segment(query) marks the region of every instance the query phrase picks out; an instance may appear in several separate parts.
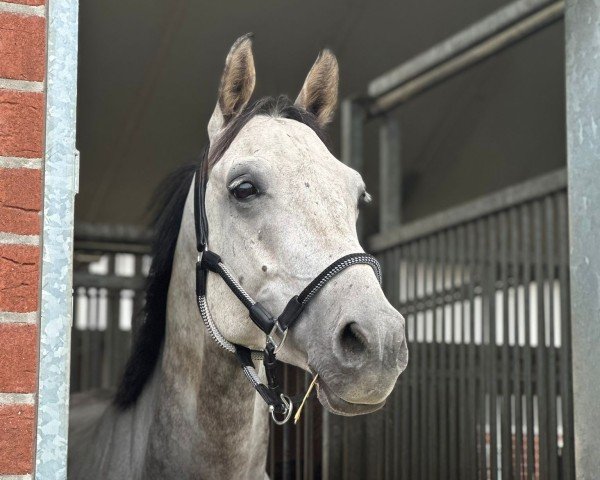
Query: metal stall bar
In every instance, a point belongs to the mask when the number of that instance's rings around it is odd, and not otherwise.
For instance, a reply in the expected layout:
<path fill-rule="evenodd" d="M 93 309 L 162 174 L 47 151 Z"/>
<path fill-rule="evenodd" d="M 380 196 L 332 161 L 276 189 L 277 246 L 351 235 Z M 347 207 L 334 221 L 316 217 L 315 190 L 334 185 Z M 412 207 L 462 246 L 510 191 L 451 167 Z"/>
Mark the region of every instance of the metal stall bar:
<path fill-rule="evenodd" d="M 340 108 L 341 118 L 341 160 L 345 164 L 359 172 L 363 172 L 363 151 L 364 135 L 363 130 L 366 117 L 366 111 L 363 104 L 356 99 L 350 98 L 343 101 Z M 357 228 L 359 239 L 362 237 L 362 219 L 359 217 Z"/>
<path fill-rule="evenodd" d="M 548 451 L 549 469 L 548 476 L 549 480 L 557 480 L 559 475 L 558 466 L 558 436 L 557 413 L 557 385 L 556 374 L 558 365 L 556 359 L 556 337 L 554 316 L 555 312 L 555 297 L 554 293 L 555 279 L 555 266 L 554 259 L 556 254 L 555 245 L 555 218 L 554 205 L 557 197 L 553 196 L 545 198 L 545 223 L 546 229 L 545 236 L 547 240 L 546 247 L 546 271 L 547 279 L 546 300 L 548 323 L 548 363 L 548 386 L 547 390 L 548 406 L 547 422 L 548 440 Z"/>
<path fill-rule="evenodd" d="M 457 435 L 457 411 L 456 386 L 457 370 L 455 350 L 457 343 L 455 338 L 456 326 L 456 320 L 454 300 L 455 296 L 451 293 L 448 298 L 449 304 L 448 333 L 445 341 L 448 345 L 448 349 L 451 353 L 447 360 L 448 402 L 448 470 L 447 474 L 449 480 L 454 480 L 458 478 L 457 462 L 456 459 L 458 454 Z M 454 292 L 456 288 L 455 278 L 456 274 L 457 262 L 456 248 L 457 242 L 457 234 L 456 230 L 451 230 L 448 235 L 448 287 L 444 288 L 450 288 L 450 292 Z"/>
<path fill-rule="evenodd" d="M 537 464 L 539 468 L 537 472 L 540 478 L 548 479 L 548 442 L 547 419 L 547 370 L 546 359 L 547 355 L 545 350 L 546 340 L 544 292 L 543 263 L 542 251 L 543 247 L 543 234 L 542 206 L 540 200 L 533 203 L 533 230 L 534 252 L 533 260 L 534 264 L 533 270 L 536 295 L 536 307 L 538 319 L 536 333 L 537 338 L 536 359 L 536 387 L 538 431 L 538 449 Z"/>
<path fill-rule="evenodd" d="M 402 419 L 401 423 L 402 427 L 400 443 L 402 447 L 401 451 L 396 454 L 401 457 L 400 462 L 400 478 L 410 478 L 410 468 L 411 464 L 410 459 L 410 431 L 412 419 L 410 415 L 410 389 L 412 378 L 412 373 L 410 370 L 401 375 L 398 383 L 401 394 L 401 400 L 402 410 L 401 415 Z M 399 302 L 408 300 L 409 296 L 409 268 L 410 254 L 408 245 L 398 247 L 404 267 L 401 273 L 400 281 Z M 409 317 L 405 315 L 405 329 L 407 342 L 410 341 L 409 333 Z"/>
<path fill-rule="evenodd" d="M 428 51 L 371 82 L 368 91 L 371 102 L 368 111 L 369 116 L 378 116 L 392 109 L 441 82 L 510 46 L 562 18 L 564 10 L 564 1 L 549 2 L 545 1 L 525 1 L 521 0 L 502 9 Z"/>
<path fill-rule="evenodd" d="M 395 388 L 393 395 L 392 405 L 393 421 L 393 433 L 391 459 L 392 465 L 392 474 L 391 478 L 399 478 L 400 474 L 400 452 L 402 448 L 401 436 L 404 420 L 401 416 L 401 393 L 399 388 Z M 400 279 L 401 264 L 400 249 L 397 248 L 390 251 L 390 255 L 389 260 L 393 268 L 391 278 L 389 302 L 397 309 L 400 301 L 400 289 L 402 283 Z"/>
<path fill-rule="evenodd" d="M 380 231 L 386 231 L 393 227 L 398 225 L 401 221 L 401 199 L 402 193 L 401 184 L 401 160 L 400 129 L 396 117 L 388 116 L 383 119 L 379 133 L 380 156 L 379 165 L 379 184 L 380 188 L 379 197 L 379 225 Z"/>
<path fill-rule="evenodd" d="M 466 478 L 471 479 L 477 478 L 477 449 L 476 420 L 475 416 L 477 387 L 475 375 L 476 369 L 475 319 L 475 283 L 474 274 L 476 267 L 476 235 L 475 224 L 471 223 L 466 226 L 468 239 L 468 260 L 466 264 L 469 273 L 468 286 L 466 297 L 467 302 L 469 326 L 468 361 L 467 372 L 469 376 L 468 383 L 468 395 L 467 402 L 468 420 L 466 425 L 468 442 L 464 445 L 467 452 L 467 470 L 462 474 L 466 474 Z"/>
<path fill-rule="evenodd" d="M 523 295 L 519 292 L 522 281 L 522 270 L 520 267 L 522 247 L 519 226 L 519 212 L 515 206 L 510 211 L 510 230 L 511 252 L 512 271 L 513 303 L 514 341 L 515 347 L 519 348 L 522 331 L 520 327 L 519 304 Z M 514 397 L 514 429 L 515 433 L 514 448 L 514 461 L 513 476 L 517 478 L 523 478 L 523 428 L 522 399 L 522 386 L 521 381 L 523 366 L 520 356 L 515 356 L 514 361 L 514 377 L 513 381 Z"/>
<path fill-rule="evenodd" d="M 398 308 L 406 315 L 412 367 L 398 385 L 408 425 L 401 434 L 410 435 L 396 452 L 408 478 L 493 478 L 534 477 L 542 468 L 554 472 L 558 452 L 547 447 L 558 434 L 557 425 L 550 420 L 556 395 L 553 391 L 555 370 L 560 370 L 568 385 L 569 372 L 554 361 L 554 345 L 541 342 L 550 317 L 541 295 L 544 280 L 554 271 L 554 260 L 544 263 L 537 252 L 552 253 L 553 230 L 540 224 L 539 207 L 567 190 L 565 172 L 561 170 L 407 225 L 393 239 L 376 235 L 370 239 L 370 248 L 383 254 L 395 250 L 402 252 L 397 261 L 407 261 L 407 272 L 398 266 L 401 279 L 408 277 L 407 293 L 400 292 Z M 432 344 L 428 340 L 427 312 L 432 312 L 434 325 Z M 432 268 L 434 292 L 427 290 L 426 268 Z M 569 328 L 566 314 L 561 320 L 562 328 Z M 429 246 L 424 250 L 417 247 L 425 240 Z M 538 458 L 537 442 L 544 450 Z M 513 319 L 509 312 L 511 290 Z M 462 385 L 461 375 L 467 375 L 466 385 Z M 563 463 L 571 462 L 567 450 Z M 389 242 L 375 244 L 382 237 Z M 538 430 L 548 436 L 541 440 Z M 548 380 L 539 378 L 546 371 Z M 466 412 L 460 411 L 464 401 Z M 466 255 L 461 254 L 466 243 Z"/>
<path fill-rule="evenodd" d="M 572 337 L 570 315 L 570 287 L 568 279 L 569 261 L 569 249 L 568 242 L 560 241 L 559 246 L 558 258 L 559 262 L 559 269 L 558 273 L 560 289 L 560 336 L 561 340 L 560 359 L 560 378 L 559 382 L 560 388 L 563 445 L 561 458 L 562 462 L 562 479 L 570 480 L 575 478 L 575 470 L 573 450 L 574 429 L 573 414 L 573 391 L 571 381 L 572 367 L 571 363 L 572 347 Z M 568 220 L 567 193 L 565 192 L 557 195 L 558 205 L 557 229 L 559 233 L 559 239 L 568 238 Z"/>
<path fill-rule="evenodd" d="M 566 188 L 566 172 L 563 168 L 553 172 L 491 194 L 466 203 L 406 224 L 386 232 L 373 235 L 368 238 L 368 246 L 371 252 L 379 252 L 446 228 L 478 219 L 499 211 L 546 195 Z"/>
<path fill-rule="evenodd" d="M 118 253 L 126 253 L 150 254 L 150 246 L 153 235 L 151 230 L 131 225 L 95 224 L 82 222 L 78 222 L 75 228 L 75 233 L 76 249 L 87 252 Z"/>
<path fill-rule="evenodd" d="M 598 345 L 600 337 L 600 250 L 597 245 L 600 234 L 600 147 L 597 128 L 600 121 L 600 67 L 598 26 L 600 22 L 600 9 L 596 1 L 567 0 L 565 29 L 566 41 L 567 152 L 567 159 L 569 182 L 569 209 L 571 262 L 570 266 L 571 284 L 572 334 L 575 448 L 577 479 L 596 479 L 600 470 L 600 439 L 597 414 L 600 391 L 600 352 Z"/>
<path fill-rule="evenodd" d="M 530 260 L 531 247 L 530 218 L 530 206 L 526 204 L 521 207 L 520 215 L 522 223 L 521 227 L 523 256 L 523 267 L 524 313 L 523 323 L 524 325 L 524 348 L 523 373 L 525 401 L 525 429 L 526 433 L 524 443 L 524 453 L 526 474 L 526 478 L 530 479 L 534 479 L 535 452 L 534 443 L 534 421 L 533 417 L 534 411 L 533 402 L 532 356 L 531 339 L 532 324 L 530 312 L 531 261 Z"/>
<path fill-rule="evenodd" d="M 431 456 L 437 457 L 439 449 L 439 441 L 438 434 L 439 428 L 438 424 L 437 411 L 439 410 L 437 385 L 439 384 L 439 370 L 438 366 L 439 358 L 439 344 L 437 336 L 438 326 L 438 310 L 435 305 L 431 310 L 432 327 L 431 338 L 432 349 L 430 349 L 429 360 L 430 370 L 429 375 L 430 381 L 427 386 L 428 404 L 429 408 L 428 417 L 429 423 L 427 427 L 428 436 L 427 449 Z M 438 265 L 436 261 L 438 249 L 438 236 L 433 235 L 429 239 L 429 244 L 427 256 L 430 261 L 431 279 L 430 294 L 434 296 L 437 292 L 440 275 Z M 437 478 L 437 462 L 428 462 L 427 467 L 427 474 L 429 478 Z M 396 308 L 400 309 L 399 303 Z"/>
<path fill-rule="evenodd" d="M 487 330 L 485 322 L 486 318 L 485 303 L 486 285 L 488 265 L 486 259 L 488 254 L 486 238 L 487 223 L 485 219 L 481 219 L 476 222 L 478 262 L 476 268 L 476 274 L 475 281 L 481 286 L 480 295 L 481 301 L 479 307 L 475 310 L 480 312 L 479 316 L 481 324 L 480 331 L 479 364 L 476 373 L 478 376 L 476 406 L 476 419 L 478 438 L 478 476 L 482 479 L 489 479 L 487 449 L 487 441 L 486 428 L 488 423 L 486 414 L 487 410 L 487 401 L 486 374 L 489 370 L 488 363 L 488 356 L 485 351 L 486 335 Z"/>
<path fill-rule="evenodd" d="M 519 0 L 504 7 L 463 30 L 439 44 L 434 46 L 415 57 L 410 61 L 395 68 L 370 82 L 368 86 L 368 93 L 370 97 L 378 97 L 403 84 L 426 71 L 450 59 L 521 20 L 541 8 L 551 4 L 553 0 Z"/>
<path fill-rule="evenodd" d="M 498 320 L 502 325 L 501 390 L 500 421 L 501 465 L 502 479 L 509 480 L 514 477 L 512 470 L 512 465 L 513 457 L 511 435 L 511 428 L 513 424 L 511 413 L 511 393 L 509 388 L 510 374 L 510 362 L 509 358 L 510 354 L 509 325 L 509 302 L 508 298 L 509 290 L 508 240 L 509 241 L 508 215 L 507 211 L 502 213 L 499 219 L 500 244 L 499 248 L 500 256 L 500 269 L 499 276 L 502 286 L 502 318 Z"/>

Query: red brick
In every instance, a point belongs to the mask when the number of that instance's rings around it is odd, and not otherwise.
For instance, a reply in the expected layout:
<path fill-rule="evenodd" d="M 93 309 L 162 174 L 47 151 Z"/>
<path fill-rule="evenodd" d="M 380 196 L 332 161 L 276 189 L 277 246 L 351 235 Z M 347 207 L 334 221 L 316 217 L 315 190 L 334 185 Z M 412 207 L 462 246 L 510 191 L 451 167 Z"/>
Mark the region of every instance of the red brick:
<path fill-rule="evenodd" d="M 37 326 L 26 324 L 0 324 L 0 360 L 0 392 L 11 393 L 34 393 L 36 389 L 37 342 Z"/>
<path fill-rule="evenodd" d="M 20 80 L 43 81 L 45 73 L 45 18 L 37 16 L 29 16 L 7 13 L 0 13 L 0 57 L 2 61 L 0 65 L 0 77 Z"/>
<path fill-rule="evenodd" d="M 22 92 L 7 90 L 0 90 L 0 156 L 11 156 L 31 158 L 41 158 L 43 150 L 44 95 L 42 93 Z"/>
<path fill-rule="evenodd" d="M 36 6 L 45 4 L 44 0 L 2 0 L 5 2 L 9 3 L 13 3 Z"/>
<path fill-rule="evenodd" d="M 36 169 L 0 169 L 0 231 L 28 235 L 39 234 L 40 230 L 41 190 L 41 171 Z"/>
<path fill-rule="evenodd" d="M 0 405 L 0 475 L 6 474 L 21 475 L 32 473 L 33 467 L 34 433 L 35 421 L 35 413 L 33 405 Z"/>
<path fill-rule="evenodd" d="M 36 311 L 38 307 L 39 246 L 0 245 L 0 311 L 21 312 L 29 312 Z"/>

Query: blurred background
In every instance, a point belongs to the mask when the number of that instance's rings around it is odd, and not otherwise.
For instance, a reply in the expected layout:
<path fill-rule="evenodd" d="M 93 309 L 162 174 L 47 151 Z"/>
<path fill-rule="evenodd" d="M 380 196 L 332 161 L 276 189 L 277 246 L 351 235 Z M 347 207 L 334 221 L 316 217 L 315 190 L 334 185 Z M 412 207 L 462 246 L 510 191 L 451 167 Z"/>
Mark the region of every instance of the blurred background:
<path fill-rule="evenodd" d="M 101 2 L 81 1 L 81 15 L 78 100 L 78 147 L 81 153 L 80 192 L 77 201 L 76 219 L 84 222 L 143 225 L 150 196 L 160 179 L 177 166 L 196 158 L 207 139 L 206 125 L 216 102 L 216 92 L 226 53 L 237 36 L 254 31 L 257 78 L 256 97 L 284 93 L 294 99 L 320 49 L 328 46 L 337 54 L 341 69 L 340 98 L 364 94 L 369 81 L 509 3 L 501 0 L 421 0 L 240 1 L 219 2 L 106 0 Z M 413 219 L 565 165 L 563 24 L 559 22 L 409 102 L 396 112 L 401 122 L 404 183 L 404 219 Z M 365 173 L 369 190 L 377 197 L 377 129 L 366 131 Z M 330 127 L 330 149 L 339 157 L 339 122 Z M 377 230 L 373 220 L 368 223 L 368 234 Z"/>
<path fill-rule="evenodd" d="M 421 0 L 235 1 L 81 0 L 80 23 L 77 145 L 81 154 L 80 189 L 76 206 L 72 391 L 114 386 L 125 361 L 143 299 L 144 279 L 150 265 L 147 213 L 153 190 L 168 172 L 196 158 L 207 140 L 206 127 L 216 101 L 217 86 L 228 49 L 238 36 L 253 31 L 257 79 L 256 96 L 286 94 L 294 99 L 319 51 L 326 46 L 336 53 L 341 69 L 340 90 L 344 122 L 338 117 L 329 130 L 329 148 L 339 158 L 360 170 L 375 201 L 362 212 L 361 234 L 365 248 L 377 255 L 383 265 L 385 294 L 406 318 L 411 361 L 383 411 L 363 418 L 343 419 L 325 413 L 314 400 L 300 425 L 273 430 L 267 467 L 272 479 L 435 478 L 574 478 L 565 164 L 566 160 L 563 3 L 544 0 Z M 288 391 L 302 391 L 311 379 L 288 368 L 282 380 Z M 389 95 L 404 91 L 403 100 L 385 103 Z M 392 71 L 400 66 L 405 75 L 394 84 Z M 461 68 L 451 64 L 467 59 Z"/>

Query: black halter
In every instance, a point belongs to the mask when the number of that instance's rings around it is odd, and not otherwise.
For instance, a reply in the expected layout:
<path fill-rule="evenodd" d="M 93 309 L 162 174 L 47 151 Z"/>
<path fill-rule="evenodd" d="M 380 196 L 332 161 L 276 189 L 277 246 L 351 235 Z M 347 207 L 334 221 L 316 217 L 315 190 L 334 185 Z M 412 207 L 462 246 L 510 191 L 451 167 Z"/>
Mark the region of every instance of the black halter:
<path fill-rule="evenodd" d="M 195 188 L 194 211 L 198 259 L 196 266 L 196 296 L 201 316 L 210 334 L 219 345 L 237 356 L 247 378 L 268 405 L 273 419 L 278 424 L 286 423 L 291 416 L 293 405 L 291 399 L 281 392 L 275 375 L 277 351 L 282 347 L 289 329 L 300 316 L 305 307 L 330 280 L 348 267 L 358 264 L 366 264 L 372 267 L 379 282 L 381 283 L 381 270 L 378 261 L 371 255 L 364 253 L 356 253 L 343 256 L 328 266 L 298 295 L 292 298 L 278 317 L 274 317 L 264 306 L 254 300 L 241 286 L 218 255 L 208 249 L 208 224 L 204 205 L 204 201 L 207 179 L 207 166 L 204 162 L 195 176 Z M 252 350 L 247 347 L 231 343 L 224 338 L 213 323 L 206 301 L 207 276 L 209 271 L 218 274 L 247 309 L 252 320 L 266 335 L 266 345 L 263 352 Z M 253 360 L 262 359 L 264 365 L 267 379 L 267 386 L 261 382 L 255 370 Z"/>

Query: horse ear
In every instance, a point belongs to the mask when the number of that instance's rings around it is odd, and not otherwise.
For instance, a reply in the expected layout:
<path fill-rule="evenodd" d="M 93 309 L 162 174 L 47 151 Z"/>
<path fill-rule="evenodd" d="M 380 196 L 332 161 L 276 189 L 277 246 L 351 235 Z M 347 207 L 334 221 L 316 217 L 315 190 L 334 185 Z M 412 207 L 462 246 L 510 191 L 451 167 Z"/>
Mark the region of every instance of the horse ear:
<path fill-rule="evenodd" d="M 225 127 L 230 120 L 240 113 L 247 104 L 254 90 L 256 77 L 252 48 L 252 32 L 238 38 L 232 46 L 227 56 L 219 87 L 217 104 L 208 124 L 208 134 L 211 141 L 221 129 Z"/>
<path fill-rule="evenodd" d="M 333 119 L 338 97 L 339 72 L 338 63 L 335 55 L 330 50 L 326 49 L 320 53 L 308 74 L 298 97 L 295 102 L 297 106 L 301 107 L 315 115 L 320 126 L 324 127 Z"/>

